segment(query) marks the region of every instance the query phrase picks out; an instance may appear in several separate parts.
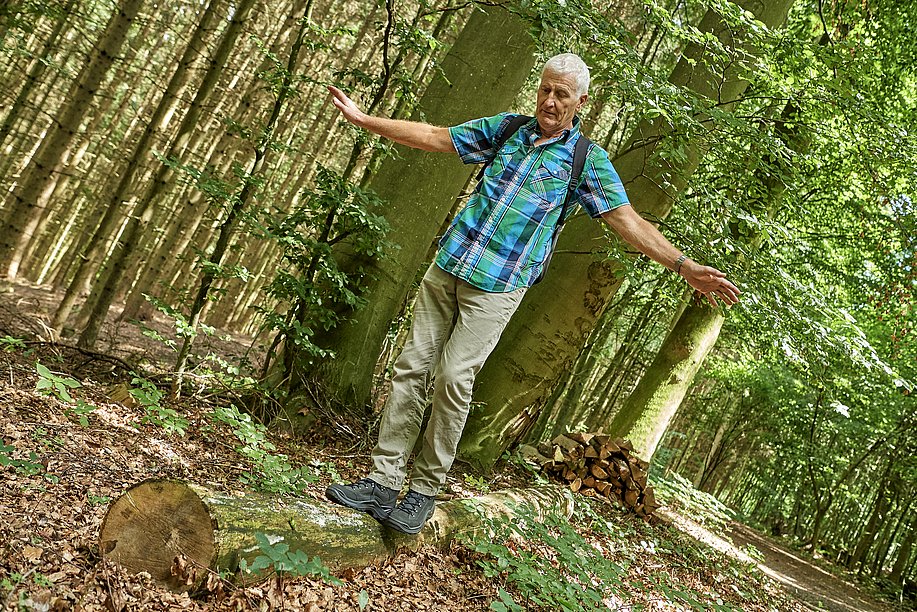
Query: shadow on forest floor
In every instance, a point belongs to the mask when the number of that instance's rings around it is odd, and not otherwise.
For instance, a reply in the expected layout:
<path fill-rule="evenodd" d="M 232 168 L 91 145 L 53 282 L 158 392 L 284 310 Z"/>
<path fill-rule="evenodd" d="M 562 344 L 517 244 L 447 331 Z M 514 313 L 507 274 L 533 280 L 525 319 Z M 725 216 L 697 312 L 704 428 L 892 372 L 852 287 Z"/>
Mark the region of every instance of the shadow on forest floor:
<path fill-rule="evenodd" d="M 693 521 L 679 514 L 662 511 L 662 518 L 678 529 L 705 543 L 742 561 L 756 565 L 762 572 L 783 586 L 785 590 L 811 610 L 828 610 L 834 612 L 882 612 L 895 609 L 889 605 L 872 598 L 852 584 L 817 566 L 813 560 L 804 558 L 801 553 L 781 545 L 743 524 L 735 522 L 730 524 L 728 536 L 732 543 Z M 753 546 L 764 558 L 759 560 L 754 558 L 746 551 Z"/>
<path fill-rule="evenodd" d="M 203 484 L 224 492 L 245 492 L 241 478 L 253 469 L 239 454 L 233 434 L 212 423 L 214 397 L 185 397 L 174 407 L 188 425 L 181 436 L 148 421 L 141 406 L 114 399 L 111 392 L 128 374 L 110 360 L 115 358 L 162 368 L 170 359 L 165 347 L 140 333 L 135 325 L 106 326 L 102 353 L 91 355 L 40 342 L 17 348 L 11 342 L 0 354 L 0 467 L 0 609 L 107 610 L 185 609 L 192 610 L 440 610 L 489 611 L 504 588 L 532 610 L 554 609 L 537 606 L 502 573 L 495 576 L 482 571 L 481 555 L 464 546 L 402 554 L 385 563 L 342 573 L 343 585 L 335 586 L 308 577 L 284 582 L 279 592 L 270 581 L 243 588 L 229 585 L 226 593 L 194 598 L 156 588 L 144 574 L 131 575 L 99 558 L 98 530 L 108 504 L 132 484 L 151 477 L 179 479 Z M 613 610 L 683 610 L 686 595 L 704 609 L 761 611 L 805 609 L 749 565 L 755 562 L 740 549 L 750 543 L 765 554 L 760 568 L 802 602 L 824 602 L 822 609 L 876 611 L 890 609 L 740 525 L 733 530 L 736 547 L 675 512 L 661 512 L 676 529 L 648 524 L 619 509 L 604 508 L 603 518 L 627 536 L 601 543 L 614 560 L 628 570 Z M 328 482 L 355 478 L 369 468 L 366 452 L 323 442 L 311 444 L 271 433 L 271 441 L 293 464 L 313 467 L 317 480 L 302 488 L 300 494 L 320 499 Z M 44 287 L 18 283 L 0 286 L 0 337 L 39 339 L 46 331 L 42 323 L 59 297 Z M 446 494 L 458 497 L 477 495 L 489 488 L 524 486 L 524 474 L 505 469 L 487 480 L 457 467 L 450 476 Z M 84 402 L 79 414 L 74 406 L 36 392 L 36 361 L 81 382 L 72 394 Z M 212 349 L 223 356 L 244 354 L 247 339 L 234 340 L 215 340 Z M 713 548 L 718 552 L 682 553 L 689 537 Z M 145 322 L 165 335 L 170 329 L 164 317 Z M 588 528 L 579 526 L 585 542 L 596 547 Z"/>

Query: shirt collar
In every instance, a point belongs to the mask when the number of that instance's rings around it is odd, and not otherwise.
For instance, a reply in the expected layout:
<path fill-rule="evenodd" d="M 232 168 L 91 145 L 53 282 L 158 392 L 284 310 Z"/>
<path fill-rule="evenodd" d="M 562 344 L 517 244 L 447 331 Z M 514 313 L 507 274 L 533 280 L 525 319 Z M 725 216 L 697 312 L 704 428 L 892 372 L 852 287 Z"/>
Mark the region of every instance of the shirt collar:
<path fill-rule="evenodd" d="M 563 131 L 559 137 L 551 142 L 561 142 L 568 148 L 572 150 L 576 137 L 580 132 L 580 118 L 576 114 L 573 119 L 573 124 L 571 128 Z M 527 143 L 532 145 L 539 135 L 537 119 L 533 117 L 525 126 L 527 130 Z"/>

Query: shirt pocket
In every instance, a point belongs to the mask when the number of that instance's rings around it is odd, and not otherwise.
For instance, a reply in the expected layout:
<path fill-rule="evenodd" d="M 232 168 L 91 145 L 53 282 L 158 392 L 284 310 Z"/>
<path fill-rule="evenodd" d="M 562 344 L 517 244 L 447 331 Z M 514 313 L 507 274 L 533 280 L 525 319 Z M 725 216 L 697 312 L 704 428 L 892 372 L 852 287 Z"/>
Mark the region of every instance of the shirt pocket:
<path fill-rule="evenodd" d="M 497 153 L 491 162 L 485 167 L 484 176 L 488 179 L 499 181 L 507 169 L 511 166 L 513 159 L 519 148 L 519 145 L 504 145 Z"/>
<path fill-rule="evenodd" d="M 570 177 L 570 171 L 559 161 L 545 161 L 532 173 L 530 181 L 530 188 L 535 197 L 536 203 L 544 209 L 549 210 L 561 204 L 566 193 Z"/>

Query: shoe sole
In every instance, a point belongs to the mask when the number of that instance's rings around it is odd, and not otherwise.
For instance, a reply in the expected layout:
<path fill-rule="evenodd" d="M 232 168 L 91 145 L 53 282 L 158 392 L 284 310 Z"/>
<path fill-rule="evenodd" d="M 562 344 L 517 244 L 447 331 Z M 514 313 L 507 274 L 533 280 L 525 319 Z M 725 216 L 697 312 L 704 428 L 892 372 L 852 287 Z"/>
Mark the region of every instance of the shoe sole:
<path fill-rule="evenodd" d="M 385 519 L 380 520 L 381 523 L 387 527 L 399 532 L 410 535 L 417 535 L 423 528 L 432 516 L 435 510 L 435 506 L 424 519 L 419 526 L 415 527 L 407 526 L 397 522 L 391 519 L 390 516 L 386 516 Z"/>
<path fill-rule="evenodd" d="M 387 517 L 390 512 L 394 509 L 394 505 L 387 509 L 376 502 L 355 502 L 340 495 L 339 492 L 333 489 L 328 489 L 325 496 L 332 502 L 342 506 L 368 514 L 380 522 Z"/>

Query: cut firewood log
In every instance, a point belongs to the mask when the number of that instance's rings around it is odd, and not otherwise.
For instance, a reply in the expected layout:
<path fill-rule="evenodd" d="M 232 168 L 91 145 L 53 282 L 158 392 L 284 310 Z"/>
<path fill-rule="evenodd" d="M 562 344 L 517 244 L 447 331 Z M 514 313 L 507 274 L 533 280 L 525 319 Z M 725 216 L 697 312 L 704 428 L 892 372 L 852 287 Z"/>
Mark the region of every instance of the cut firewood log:
<path fill-rule="evenodd" d="M 560 447 L 567 453 L 571 453 L 575 449 L 581 448 L 580 443 L 565 435 L 561 434 L 552 440 L 552 444 Z"/>
<path fill-rule="evenodd" d="M 591 433 L 568 433 L 563 435 L 567 436 L 566 437 L 575 441 L 582 445 L 586 445 L 590 443 L 591 439 L 595 436 Z"/>
<path fill-rule="evenodd" d="M 608 472 L 600 466 L 594 463 L 590 468 L 591 474 L 596 478 L 600 480 L 607 480 L 609 476 Z"/>
<path fill-rule="evenodd" d="M 551 486 L 498 491 L 482 497 L 452 500 L 437 504 L 434 514 L 418 536 L 407 536 L 387 529 L 367 515 L 323 501 L 258 494 L 234 496 L 213 492 L 199 486 L 175 481 L 149 480 L 133 486 L 110 505 L 100 529 L 99 548 L 103 556 L 117 562 L 132 572 L 148 572 L 157 582 L 176 590 L 186 590 L 204 578 L 209 570 L 234 572 L 243 558 L 250 564 L 261 553 L 254 535 L 263 532 L 271 542 L 283 542 L 293 550 L 301 550 L 310 557 L 317 556 L 332 569 L 359 568 L 388 559 L 399 549 L 416 549 L 423 545 L 446 545 L 458 535 L 486 530 L 486 518 L 516 518 L 523 512 L 531 513 L 538 519 L 550 514 L 571 516 L 574 498 L 566 488 Z M 173 562 L 180 554 L 197 570 L 196 580 L 179 579 L 172 575 Z"/>

